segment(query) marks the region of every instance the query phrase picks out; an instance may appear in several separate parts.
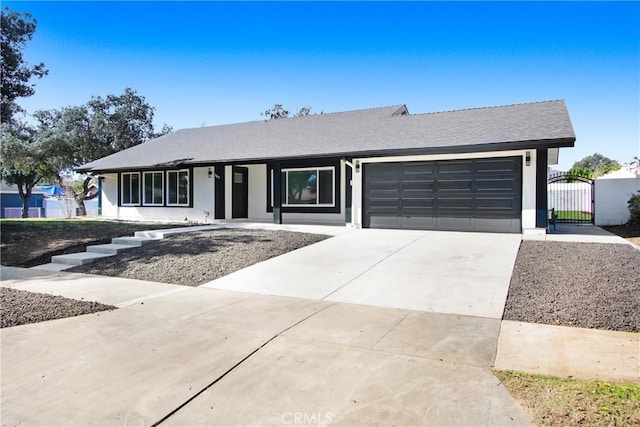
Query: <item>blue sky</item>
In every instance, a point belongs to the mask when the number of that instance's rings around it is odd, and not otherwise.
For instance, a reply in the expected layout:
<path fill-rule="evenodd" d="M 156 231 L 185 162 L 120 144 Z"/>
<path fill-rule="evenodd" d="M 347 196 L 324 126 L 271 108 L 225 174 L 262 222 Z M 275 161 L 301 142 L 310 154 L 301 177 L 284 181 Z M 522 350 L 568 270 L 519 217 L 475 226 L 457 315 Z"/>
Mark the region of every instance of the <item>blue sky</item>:
<path fill-rule="evenodd" d="M 576 148 L 561 150 L 559 168 L 568 169 L 574 161 L 597 151 L 623 163 L 640 154 L 640 2 L 495 2 L 429 2 L 281 3 L 159 2 L 3 2 L 3 6 L 31 13 L 38 21 L 37 33 L 24 55 L 29 62 L 44 61 L 51 74 L 37 82 L 36 95 L 19 101 L 29 112 L 85 103 L 93 95 L 120 94 L 126 86 L 136 89 L 156 110 L 155 119 L 158 129 L 166 122 L 175 129 L 258 120 L 260 112 L 279 102 L 291 110 L 310 104 L 315 112 L 330 112 L 406 103 L 410 112 L 418 113 L 565 98 L 577 137 Z"/>

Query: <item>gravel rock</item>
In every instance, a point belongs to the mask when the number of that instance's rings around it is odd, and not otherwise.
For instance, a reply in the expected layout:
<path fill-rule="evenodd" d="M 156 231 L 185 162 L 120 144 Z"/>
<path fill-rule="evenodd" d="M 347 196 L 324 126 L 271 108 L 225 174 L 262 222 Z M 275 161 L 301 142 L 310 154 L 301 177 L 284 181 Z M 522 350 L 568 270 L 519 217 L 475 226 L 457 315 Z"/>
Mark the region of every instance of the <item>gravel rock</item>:
<path fill-rule="evenodd" d="M 0 323 L 0 328 L 15 326 L 51 320 L 116 309 L 116 307 L 95 302 L 82 301 L 46 294 L 29 292 L 6 287 L 0 287 L 0 310 L 1 314 Z"/>
<path fill-rule="evenodd" d="M 640 332 L 640 251 L 623 244 L 575 243 L 540 241 L 524 241 L 520 248 L 512 276 L 503 319 L 537 323 L 634 332 Z"/>
<path fill-rule="evenodd" d="M 254 264 L 323 240 L 329 236 L 314 234 L 267 230 L 220 229 L 208 231 L 184 233 L 146 244 L 142 247 L 124 251 L 116 256 L 97 260 L 90 264 L 69 269 L 67 271 L 119 277 L 190 286 L 198 286 Z"/>

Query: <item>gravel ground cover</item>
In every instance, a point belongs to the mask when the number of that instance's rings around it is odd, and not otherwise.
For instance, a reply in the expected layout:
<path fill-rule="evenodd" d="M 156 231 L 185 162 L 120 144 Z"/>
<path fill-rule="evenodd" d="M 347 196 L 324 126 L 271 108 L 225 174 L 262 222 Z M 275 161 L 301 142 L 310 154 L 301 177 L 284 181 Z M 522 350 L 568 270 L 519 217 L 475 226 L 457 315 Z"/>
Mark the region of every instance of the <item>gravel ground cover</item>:
<path fill-rule="evenodd" d="M 75 267 L 67 271 L 129 278 L 189 286 L 197 286 L 257 263 L 328 238 L 330 236 L 283 231 L 233 229 L 220 229 L 208 231 L 184 233 L 146 244 L 142 247 L 121 252 L 117 256 L 100 259 L 88 265 Z"/>
<path fill-rule="evenodd" d="M 46 294 L 29 292 L 6 287 L 0 287 L 0 328 L 15 326 L 51 320 L 116 309 L 117 307 L 94 302 L 76 300 L 63 297 Z"/>
<path fill-rule="evenodd" d="M 522 241 L 512 276 L 503 319 L 537 323 L 623 331 L 640 332 L 640 251 L 624 244 L 574 243 L 539 241 Z"/>

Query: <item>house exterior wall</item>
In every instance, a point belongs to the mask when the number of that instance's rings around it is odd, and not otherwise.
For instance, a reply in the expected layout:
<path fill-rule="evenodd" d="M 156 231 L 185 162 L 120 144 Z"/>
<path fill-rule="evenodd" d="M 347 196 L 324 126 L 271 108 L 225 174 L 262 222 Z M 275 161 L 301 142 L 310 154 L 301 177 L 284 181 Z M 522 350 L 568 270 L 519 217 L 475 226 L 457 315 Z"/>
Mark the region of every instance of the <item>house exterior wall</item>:
<path fill-rule="evenodd" d="M 403 156 L 367 158 L 353 158 L 353 164 L 360 163 L 359 171 L 353 170 L 353 176 L 352 227 L 362 228 L 363 218 L 363 165 L 367 163 L 398 162 L 424 161 L 467 159 L 522 156 L 522 225 L 523 231 L 536 229 L 536 150 L 514 150 L 512 151 L 467 153 L 454 155 L 449 154 L 437 155 Z M 530 164 L 526 165 L 526 156 L 529 152 Z"/>
<path fill-rule="evenodd" d="M 238 165 L 238 166 L 248 167 L 249 187 L 248 210 L 249 220 L 262 221 L 273 221 L 273 213 L 267 211 L 267 195 L 270 190 L 267 184 L 267 164 L 258 164 L 256 165 Z M 283 213 L 283 222 L 296 223 L 339 224 L 344 224 L 345 176 L 344 170 L 345 168 L 344 162 L 340 163 L 340 192 L 339 197 L 340 209 L 340 213 L 293 213 L 287 212 Z M 227 211 L 226 219 L 231 219 L 231 199 L 230 195 L 231 191 L 231 166 L 227 166 L 227 171 L 228 175 L 226 192 L 229 196 L 226 201 Z"/>
<path fill-rule="evenodd" d="M 205 216 L 208 222 L 213 222 L 214 202 L 214 177 L 208 178 L 208 167 L 195 167 L 193 171 L 192 182 L 193 190 L 192 194 L 193 200 L 193 207 L 151 207 L 129 206 L 118 206 L 118 174 L 114 173 L 101 175 L 105 178 L 102 185 L 103 196 L 102 201 L 102 216 L 106 218 L 144 221 L 142 220 L 159 221 L 184 222 L 192 221 L 199 222 L 205 222 Z M 207 218 L 205 211 L 210 213 Z"/>
<path fill-rule="evenodd" d="M 117 173 L 105 174 L 102 187 L 103 194 L 102 209 L 104 217 L 131 220 L 186 221 L 206 222 L 213 222 L 214 204 L 214 189 L 215 177 L 208 174 L 209 167 L 195 167 L 193 171 L 193 207 L 138 207 L 118 206 L 118 190 Z M 353 164 L 360 164 L 359 171 L 352 170 L 352 221 L 346 225 L 358 228 L 362 227 L 363 215 L 363 165 L 368 163 L 469 159 L 518 156 L 522 158 L 522 209 L 521 218 L 523 232 L 536 229 L 536 150 L 512 150 L 512 151 L 467 153 L 454 155 L 434 155 L 358 158 L 351 159 Z M 267 210 L 268 193 L 267 182 L 267 164 L 239 165 L 248 168 L 248 220 L 259 221 L 273 221 L 273 214 Z M 345 224 L 345 214 L 346 172 L 347 165 L 341 160 L 340 165 L 340 186 L 339 203 L 340 209 L 338 213 L 283 213 L 283 223 Z M 224 167 L 225 181 L 225 220 L 232 219 L 232 166 L 228 165 Z M 527 152 L 530 159 L 528 166 L 526 163 Z M 206 218 L 204 211 L 210 212 Z"/>
<path fill-rule="evenodd" d="M 628 209 L 628 200 L 640 190 L 640 177 L 638 178 L 622 178 L 618 179 L 612 178 L 607 179 L 601 178 L 595 180 L 594 198 L 595 222 L 596 225 L 618 225 L 625 224 L 629 219 L 630 213 Z"/>

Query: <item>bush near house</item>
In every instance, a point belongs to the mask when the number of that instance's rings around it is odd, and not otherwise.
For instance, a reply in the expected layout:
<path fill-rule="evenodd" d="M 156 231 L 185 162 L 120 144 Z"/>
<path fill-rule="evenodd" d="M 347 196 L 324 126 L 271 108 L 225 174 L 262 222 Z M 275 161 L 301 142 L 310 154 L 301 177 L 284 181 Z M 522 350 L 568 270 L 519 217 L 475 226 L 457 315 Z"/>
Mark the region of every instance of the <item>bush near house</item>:
<path fill-rule="evenodd" d="M 628 201 L 628 205 L 630 213 L 629 226 L 640 226 L 640 190 L 637 195 L 633 195 Z"/>

